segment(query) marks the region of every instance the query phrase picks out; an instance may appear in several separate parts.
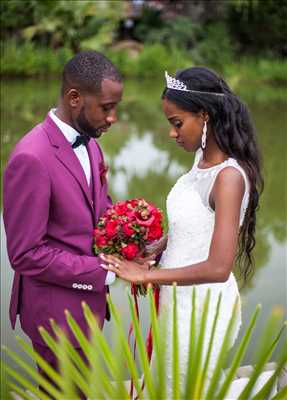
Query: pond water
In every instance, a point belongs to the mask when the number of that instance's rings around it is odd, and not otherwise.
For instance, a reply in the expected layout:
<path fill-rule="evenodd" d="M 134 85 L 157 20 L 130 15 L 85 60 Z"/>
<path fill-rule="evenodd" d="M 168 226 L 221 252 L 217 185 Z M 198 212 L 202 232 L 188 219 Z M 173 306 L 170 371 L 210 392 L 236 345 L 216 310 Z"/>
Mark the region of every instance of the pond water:
<path fill-rule="evenodd" d="M 286 168 L 287 163 L 286 128 L 287 124 L 286 111 L 287 98 L 285 88 L 255 87 L 249 86 L 236 88 L 250 108 L 258 134 L 258 140 L 263 153 L 264 163 L 265 189 L 258 214 L 255 256 L 256 270 L 251 280 L 241 291 L 243 307 L 243 327 L 245 327 L 257 303 L 261 303 L 263 308 L 258 328 L 258 332 L 274 306 L 286 316 L 287 291 L 286 266 L 287 231 Z M 100 140 L 109 168 L 110 191 L 114 200 L 136 197 L 143 197 L 165 210 L 165 202 L 167 194 L 179 176 L 192 168 L 193 156 L 179 148 L 168 136 L 168 125 L 161 110 L 160 94 L 163 82 L 154 82 L 145 83 L 127 82 L 123 100 L 119 110 L 119 122 L 107 133 Z M 1 111 L 1 132 L 2 150 L 1 176 L 11 150 L 19 139 L 36 124 L 43 120 L 48 110 L 56 105 L 58 93 L 58 80 L 17 80 L 2 82 Z M 14 337 L 15 333 L 24 336 L 18 324 L 14 333 L 11 329 L 8 319 L 8 309 L 13 272 L 8 261 L 5 243 L 5 235 L 1 217 L 1 321 L 2 343 L 16 349 Z M 112 298 L 122 313 L 127 329 L 129 324 L 127 300 L 123 290 L 124 286 L 119 282 L 111 287 Z M 149 324 L 147 308 L 145 300 L 141 300 L 141 320 L 146 331 Z M 108 322 L 104 330 L 106 335 L 110 338 L 111 330 Z M 251 351 L 246 356 L 245 362 L 250 361 Z"/>

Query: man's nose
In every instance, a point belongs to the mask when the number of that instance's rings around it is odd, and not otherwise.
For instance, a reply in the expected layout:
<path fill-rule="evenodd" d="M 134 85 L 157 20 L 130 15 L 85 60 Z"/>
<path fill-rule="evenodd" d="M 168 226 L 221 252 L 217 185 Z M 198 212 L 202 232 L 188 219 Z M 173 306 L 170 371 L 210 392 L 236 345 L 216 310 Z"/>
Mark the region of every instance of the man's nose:
<path fill-rule="evenodd" d="M 169 137 L 172 138 L 177 138 L 178 136 L 178 134 L 175 128 L 173 127 L 172 126 L 169 133 Z"/>
<path fill-rule="evenodd" d="M 117 117 L 117 113 L 115 110 L 113 111 L 107 116 L 106 121 L 109 125 L 110 123 L 110 125 L 115 123 L 115 121 L 116 123 L 118 119 Z"/>

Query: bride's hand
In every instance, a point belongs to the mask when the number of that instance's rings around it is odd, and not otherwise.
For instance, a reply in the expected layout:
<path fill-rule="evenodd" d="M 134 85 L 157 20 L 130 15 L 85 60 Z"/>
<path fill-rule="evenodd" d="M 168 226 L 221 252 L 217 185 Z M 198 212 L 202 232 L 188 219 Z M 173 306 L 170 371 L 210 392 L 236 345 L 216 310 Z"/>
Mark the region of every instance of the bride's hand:
<path fill-rule="evenodd" d="M 112 255 L 108 255 L 100 254 L 99 257 L 105 262 L 101 265 L 103 269 L 114 272 L 117 276 L 124 280 L 128 281 L 132 283 L 140 284 L 144 282 L 145 272 L 149 269 L 150 265 L 149 263 L 141 264 L 132 261 L 122 260 Z"/>

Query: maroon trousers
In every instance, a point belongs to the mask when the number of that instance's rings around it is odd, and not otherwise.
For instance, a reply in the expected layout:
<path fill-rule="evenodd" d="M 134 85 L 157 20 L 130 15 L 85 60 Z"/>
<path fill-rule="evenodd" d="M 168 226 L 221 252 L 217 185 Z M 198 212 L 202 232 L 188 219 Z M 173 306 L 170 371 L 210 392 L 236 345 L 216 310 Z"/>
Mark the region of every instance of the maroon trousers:
<path fill-rule="evenodd" d="M 52 351 L 47 347 L 34 342 L 32 342 L 33 348 L 54 370 L 59 371 L 59 366 L 57 360 L 57 359 Z M 37 365 L 38 370 L 42 377 L 49 381 L 49 382 L 55 386 L 55 384 L 40 367 L 41 366 Z M 76 348 L 76 349 L 83 360 L 87 363 L 87 360 L 83 352 L 80 348 Z M 84 393 L 79 392 L 78 398 L 81 399 L 85 400 L 87 398 L 82 394 Z M 50 394 L 46 392 L 44 388 L 40 386 L 39 388 L 52 399 L 51 395 Z"/>

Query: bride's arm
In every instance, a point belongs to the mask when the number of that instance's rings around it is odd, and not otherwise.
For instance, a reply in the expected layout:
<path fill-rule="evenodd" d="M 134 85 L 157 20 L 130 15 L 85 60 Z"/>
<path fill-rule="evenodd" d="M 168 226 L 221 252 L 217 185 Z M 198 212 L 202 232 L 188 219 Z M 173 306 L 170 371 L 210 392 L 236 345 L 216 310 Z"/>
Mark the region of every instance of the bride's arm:
<path fill-rule="evenodd" d="M 231 272 L 236 254 L 238 240 L 240 213 L 241 204 L 244 192 L 244 181 L 241 173 L 233 168 L 226 168 L 218 174 L 211 196 L 211 201 L 214 205 L 215 211 L 215 223 L 208 260 L 188 266 L 177 268 L 144 270 L 135 264 L 137 263 L 121 261 L 112 256 L 105 256 L 103 259 L 109 264 L 105 266 L 106 269 L 114 271 L 120 278 L 136 283 L 156 283 L 165 285 L 169 285 L 175 282 L 179 285 L 187 285 L 219 282 L 223 282 L 227 280 Z"/>
<path fill-rule="evenodd" d="M 144 280 L 145 283 L 149 282 L 163 284 L 170 284 L 175 281 L 179 285 L 200 284 L 214 282 L 223 282 L 228 279 L 235 259 L 238 241 L 238 231 L 240 215 L 240 209 L 244 191 L 244 181 L 241 173 L 233 168 L 225 168 L 218 176 L 215 183 L 211 199 L 215 207 L 215 224 L 210 249 L 209 256 L 206 261 L 180 268 L 167 269 L 147 271 Z"/>

